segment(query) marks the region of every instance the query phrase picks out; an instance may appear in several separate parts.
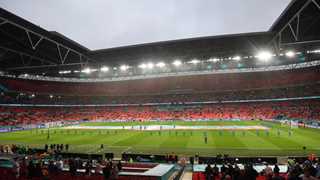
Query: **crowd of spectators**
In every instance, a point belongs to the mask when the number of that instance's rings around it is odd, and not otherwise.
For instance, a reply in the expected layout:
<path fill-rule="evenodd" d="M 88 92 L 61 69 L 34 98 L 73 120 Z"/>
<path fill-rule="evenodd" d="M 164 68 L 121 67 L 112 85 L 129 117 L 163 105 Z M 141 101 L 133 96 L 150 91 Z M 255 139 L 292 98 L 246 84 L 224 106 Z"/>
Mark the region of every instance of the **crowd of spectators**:
<path fill-rule="evenodd" d="M 319 180 L 320 178 L 320 162 L 314 163 L 311 161 L 307 160 L 302 164 L 300 164 L 296 162 L 289 162 L 288 171 L 288 180 L 300 180 L 298 179 L 307 180 Z"/>
<path fill-rule="evenodd" d="M 119 172 L 132 172 L 132 170 L 147 170 L 155 167 L 158 163 L 140 163 L 124 158 L 120 161 L 114 161 L 110 159 L 70 158 L 63 157 L 58 153 L 50 151 L 46 152 L 38 152 L 28 151 L 28 153 L 21 153 L 24 155 L 18 155 L 17 151 L 11 151 L 10 154 L 17 155 L 12 158 L 4 159 L 0 157 L 0 173 L 4 173 L 1 175 L 6 175 L 6 179 L 18 179 L 22 180 L 29 179 L 72 179 L 76 177 L 84 177 L 84 179 L 99 179 L 114 180 L 119 179 Z M 275 165 L 264 162 L 257 163 L 249 162 L 243 164 L 236 161 L 230 162 L 225 161 L 221 163 L 217 164 L 213 161 L 205 166 L 205 172 L 193 172 L 193 180 L 279 180 L 320 180 L 320 163 L 318 158 L 309 159 L 301 161 L 299 160 L 289 159 L 287 163 L 282 165 L 282 170 L 280 169 L 280 165 L 276 164 Z M 178 160 L 177 156 L 173 156 L 168 159 L 167 163 L 179 164 L 184 166 L 189 164 L 183 163 L 182 162 L 183 157 Z M 135 159 L 138 161 L 139 156 Z M 3 160 L 7 160 L 6 164 Z"/>
<path fill-rule="evenodd" d="M 77 82 L 61 81 L 63 82 L 44 80 L 35 80 L 16 78 L 4 78 L 0 77 L 0 82 L 8 91 L 24 93 L 34 93 L 43 94 L 88 96 L 92 95 L 101 96 L 112 96 L 149 95 L 164 94 L 187 93 L 193 93 L 197 94 L 203 92 L 245 91 L 246 90 L 281 88 L 296 86 L 313 84 L 320 81 L 319 71 L 319 67 L 311 67 L 307 68 L 300 68 L 296 69 L 272 71 L 258 72 L 235 73 L 213 74 L 192 75 L 178 76 L 174 76 L 129 80 L 118 80 L 102 82 Z"/>
<path fill-rule="evenodd" d="M 122 165 L 120 161 L 116 162 L 109 160 L 95 160 L 89 159 L 71 158 L 53 157 L 52 155 L 45 153 L 35 154 L 17 157 L 11 160 L 11 166 L 7 166 L 4 168 L 0 168 L 0 172 L 7 171 L 8 179 L 59 179 L 63 177 L 62 179 L 70 179 L 81 176 L 86 177 L 93 177 L 93 179 L 101 179 L 112 180 L 118 179 L 118 174 L 120 170 L 121 172 Z"/>
<path fill-rule="evenodd" d="M 114 96 L 103 96 L 89 95 L 85 96 L 69 95 L 65 95 L 37 94 L 36 92 L 20 93 L 8 92 L 0 94 L 0 103 L 7 104 L 58 104 L 63 105 L 78 104 L 134 104 L 157 103 L 167 103 L 178 104 L 192 102 L 224 101 L 252 100 L 284 98 L 307 97 L 319 95 L 320 89 L 320 84 L 314 84 L 312 85 L 306 85 L 281 88 L 261 89 L 257 89 L 233 91 L 211 92 L 196 92 L 198 93 L 191 92 L 187 93 L 161 94 L 156 95 L 152 94 L 148 95 Z"/>
<path fill-rule="evenodd" d="M 18 125 L 37 124 L 58 121 L 76 121 L 87 120 L 92 121 L 101 120 L 106 121 L 110 120 L 129 121 L 169 120 L 198 120 L 241 119 L 245 120 L 258 119 L 266 119 L 307 120 L 320 120 L 320 100 L 295 100 L 293 101 L 259 102 L 243 103 L 224 103 L 201 105 L 152 106 L 136 106 L 114 107 L 12 107 L 4 106 L 0 107 L 0 125 Z"/>
<path fill-rule="evenodd" d="M 216 179 L 229 180 L 235 179 L 236 180 L 255 180 L 258 176 L 258 172 L 253 168 L 252 164 L 248 165 L 245 166 L 242 172 L 237 164 L 234 165 L 230 164 L 226 164 L 228 165 L 223 164 L 221 168 L 217 168 L 219 167 L 215 164 L 213 167 L 211 164 L 208 164 L 205 169 L 205 174 L 206 180 Z"/>
<path fill-rule="evenodd" d="M 146 171 L 153 168 L 159 164 L 157 163 L 138 163 L 135 161 L 139 161 L 139 155 L 136 159 L 128 158 L 124 158 L 116 160 L 110 159 L 108 157 L 102 158 L 102 154 L 100 157 L 91 158 L 91 156 L 82 157 L 84 154 L 74 154 L 70 157 L 66 156 L 55 150 L 62 147 L 60 146 L 62 145 L 53 144 L 45 146 L 49 149 L 33 149 L 17 145 L 6 145 L 10 149 L 5 152 L 0 152 L 0 179 L 17 180 L 38 180 L 61 179 L 76 179 L 80 180 L 84 179 L 101 180 L 116 180 L 121 179 L 119 176 L 119 172 L 136 172 Z M 25 151 L 19 151 L 19 149 L 24 149 L 28 149 Z M 172 161 L 169 163 L 177 163 L 177 161 Z"/>
<path fill-rule="evenodd" d="M 7 175 L 6 179 L 19 179 L 23 180 L 28 179 L 57 179 L 65 177 L 61 179 L 69 179 L 76 176 L 84 176 L 93 177 L 93 179 L 97 179 L 96 177 L 100 177 L 99 179 L 105 179 L 107 180 L 118 179 L 118 172 L 122 170 L 122 165 L 121 161 L 114 161 L 107 159 L 100 159 L 66 158 L 62 157 L 60 153 L 62 146 L 64 146 L 67 152 L 69 145 L 55 144 L 45 145 L 44 151 L 40 149 L 35 149 L 19 145 L 12 144 L 10 145 L 0 145 L 0 175 Z"/>
<path fill-rule="evenodd" d="M 193 173 L 193 180 L 213 180 L 211 179 L 218 180 L 320 180 L 320 164 L 318 160 L 316 161 L 305 160 L 304 162 L 299 162 L 291 159 L 288 163 L 286 172 L 281 172 L 279 167 L 277 164 L 273 165 L 270 165 L 266 163 L 260 164 L 266 167 L 261 170 L 263 171 L 258 171 L 254 168 L 254 164 L 247 164 L 225 163 L 221 165 L 223 166 L 218 167 L 217 164 L 211 165 L 213 164 L 207 164 L 206 168 L 204 173 Z"/>
<path fill-rule="evenodd" d="M 189 102 L 222 101 L 251 100 L 262 99 L 287 98 L 314 96 L 318 96 L 320 91 L 320 84 L 319 67 L 312 67 L 308 68 L 267 72 L 236 73 L 220 74 L 214 74 L 187 76 L 164 77 L 155 79 L 142 79 L 126 81 L 98 82 L 85 83 L 44 81 L 0 77 L 0 90 L 4 91 L 0 94 L 0 103 L 7 103 L 11 104 L 15 103 L 28 104 L 132 104 L 155 103 L 185 103 Z"/>

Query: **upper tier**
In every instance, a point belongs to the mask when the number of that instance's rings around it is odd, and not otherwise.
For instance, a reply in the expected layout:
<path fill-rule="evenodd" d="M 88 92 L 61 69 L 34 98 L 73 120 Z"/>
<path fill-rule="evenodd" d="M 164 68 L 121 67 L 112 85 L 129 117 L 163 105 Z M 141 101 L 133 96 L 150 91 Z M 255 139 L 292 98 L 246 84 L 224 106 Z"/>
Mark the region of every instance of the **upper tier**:
<path fill-rule="evenodd" d="M 280 87 L 286 87 L 304 84 L 312 84 L 320 81 L 320 75 L 319 66 L 300 69 L 284 70 L 265 72 L 253 72 L 237 73 L 215 74 L 167 77 L 163 77 L 148 79 L 141 79 L 120 81 L 108 82 L 92 82 L 88 83 L 64 82 L 43 81 L 37 80 L 32 80 L 13 78 L 1 78 L 0 83 L 5 87 L 11 91 L 40 93 L 49 94 L 78 95 L 88 95 L 119 96 L 147 94 L 168 94 L 181 93 L 214 92 L 227 91 L 231 90 L 266 89 Z"/>

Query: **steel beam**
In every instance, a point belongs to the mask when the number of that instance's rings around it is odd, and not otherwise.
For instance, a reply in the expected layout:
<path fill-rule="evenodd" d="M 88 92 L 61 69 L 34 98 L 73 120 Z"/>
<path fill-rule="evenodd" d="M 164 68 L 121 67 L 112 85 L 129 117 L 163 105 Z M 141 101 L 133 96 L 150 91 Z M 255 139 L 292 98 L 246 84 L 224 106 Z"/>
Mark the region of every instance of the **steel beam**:
<path fill-rule="evenodd" d="M 42 35 L 38 33 L 24 27 L 7 19 L 2 17 L 0 17 L 0 19 L 6 21 L 6 23 L 12 24 L 13 25 L 24 30 L 32 33 L 40 37 L 42 37 L 42 38 L 55 44 L 70 50 L 71 51 L 77 54 L 83 54 L 79 52 L 64 45 L 56 41 Z"/>
<path fill-rule="evenodd" d="M 25 56 L 31 57 L 32 59 L 37 60 L 43 62 L 45 62 L 49 64 L 57 64 L 51 61 L 46 60 L 35 56 L 30 55 L 26 53 L 22 52 L 12 49 L 6 47 L 0 46 L 0 49 L 3 49 L 17 54 L 21 54 Z"/>
<path fill-rule="evenodd" d="M 312 0 L 312 1 L 316 7 L 320 10 L 320 5 L 314 0 Z"/>
<path fill-rule="evenodd" d="M 38 45 L 43 39 L 43 37 L 39 37 L 39 40 L 34 44 L 31 38 L 29 31 L 25 30 L 26 33 L 30 44 L 33 50 L 35 50 Z"/>
<path fill-rule="evenodd" d="M 297 18 L 296 30 L 297 42 L 300 38 L 299 39 L 300 31 L 299 33 L 300 30 L 300 13 L 299 15 L 298 13 Z"/>
<path fill-rule="evenodd" d="M 70 51 L 68 48 L 67 51 L 64 55 L 62 55 L 61 50 L 59 45 L 57 45 L 57 48 L 59 56 L 61 63 L 62 64 L 64 64 L 68 55 Z"/>
<path fill-rule="evenodd" d="M 289 43 L 283 43 L 282 45 L 286 46 L 289 45 L 303 44 L 314 43 L 320 43 L 320 40 L 312 40 L 310 41 L 301 41 Z"/>
<path fill-rule="evenodd" d="M 291 24 L 288 24 L 289 27 L 293 36 L 294 36 L 295 41 L 298 41 L 298 39 L 293 28 L 292 28 Z"/>
<path fill-rule="evenodd" d="M 281 35 L 282 33 L 288 26 L 293 20 L 299 16 L 300 16 L 301 13 L 309 4 L 313 2 L 314 3 L 315 3 L 314 0 L 309 0 L 298 10 L 300 11 L 296 12 L 297 13 L 293 15 L 289 20 L 280 30 L 275 36 L 272 40 L 272 41 L 277 37 Z M 298 22 L 298 25 L 300 25 L 300 17 L 298 19 L 299 24 Z M 297 28 L 297 30 L 300 30 L 300 28 Z M 283 41 L 280 41 L 280 44 L 282 44 L 281 42 Z M 292 28 L 291 26 L 291 30 L 292 32 Z"/>
<path fill-rule="evenodd" d="M 289 24 L 295 19 L 297 15 L 301 15 L 300 14 L 312 1 L 313 0 L 308 0 L 301 8 L 287 23 L 288 24 L 285 24 L 281 30 L 280 29 L 279 33 L 283 33 L 282 32 L 288 25 Z"/>
<path fill-rule="evenodd" d="M 14 68 L 8 68 L 5 70 L 19 70 L 34 69 L 39 69 L 43 68 L 58 67 L 72 66 L 83 65 L 80 63 L 72 63 L 68 64 L 61 64 L 49 65 L 33 66 L 16 67 Z"/>
<path fill-rule="evenodd" d="M 7 23 L 9 21 L 5 20 L 1 22 L 0 25 L 1 26 Z"/>

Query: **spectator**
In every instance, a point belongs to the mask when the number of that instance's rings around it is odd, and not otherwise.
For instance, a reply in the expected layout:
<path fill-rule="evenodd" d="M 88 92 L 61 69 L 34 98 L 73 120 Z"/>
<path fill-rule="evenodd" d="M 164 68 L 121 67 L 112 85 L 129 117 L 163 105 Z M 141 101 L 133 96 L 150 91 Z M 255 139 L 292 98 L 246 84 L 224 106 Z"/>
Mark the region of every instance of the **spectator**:
<path fill-rule="evenodd" d="M 206 180 L 211 180 L 213 177 L 213 172 L 210 164 L 208 164 L 205 169 Z"/>
<path fill-rule="evenodd" d="M 110 180 L 111 173 L 112 167 L 110 163 L 106 163 L 108 164 L 103 168 L 103 172 L 104 178 L 106 180 Z"/>
<path fill-rule="evenodd" d="M 258 177 L 258 172 L 253 168 L 252 164 L 245 166 L 245 172 L 247 180 L 256 180 L 257 175 Z"/>

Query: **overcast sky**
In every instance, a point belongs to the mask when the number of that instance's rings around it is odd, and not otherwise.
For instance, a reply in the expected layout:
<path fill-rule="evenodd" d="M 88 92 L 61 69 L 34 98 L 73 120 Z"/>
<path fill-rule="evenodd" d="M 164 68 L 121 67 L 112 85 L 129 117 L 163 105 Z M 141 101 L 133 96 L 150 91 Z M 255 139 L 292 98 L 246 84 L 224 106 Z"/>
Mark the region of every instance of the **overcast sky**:
<path fill-rule="evenodd" d="M 159 41 L 206 36 L 237 33 L 263 31 L 267 31 L 272 24 L 285 8 L 289 4 L 290 0 L 0 0 L 0 6 L 48 30 L 55 30 L 91 49 L 100 49 L 137 44 Z"/>

